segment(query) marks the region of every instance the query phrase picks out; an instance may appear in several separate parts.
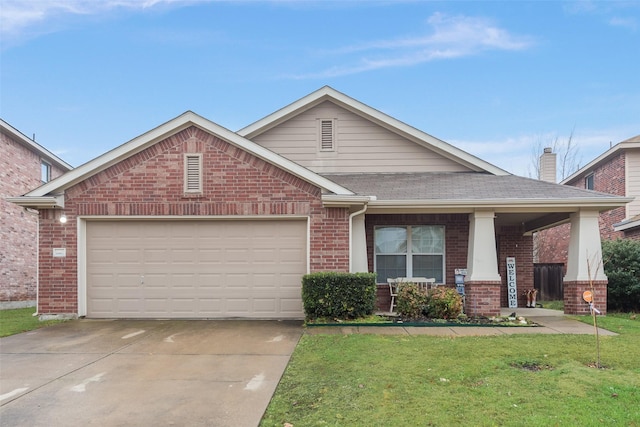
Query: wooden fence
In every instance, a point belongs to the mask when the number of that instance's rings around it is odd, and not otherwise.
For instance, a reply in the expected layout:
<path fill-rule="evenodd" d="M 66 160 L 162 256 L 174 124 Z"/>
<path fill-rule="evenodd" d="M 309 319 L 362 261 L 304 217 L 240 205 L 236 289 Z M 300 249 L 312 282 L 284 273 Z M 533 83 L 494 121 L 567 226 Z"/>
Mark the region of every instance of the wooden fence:
<path fill-rule="evenodd" d="M 534 266 L 534 287 L 538 290 L 537 301 L 546 301 L 563 300 L 563 287 L 564 265 L 563 263 L 536 263 Z"/>

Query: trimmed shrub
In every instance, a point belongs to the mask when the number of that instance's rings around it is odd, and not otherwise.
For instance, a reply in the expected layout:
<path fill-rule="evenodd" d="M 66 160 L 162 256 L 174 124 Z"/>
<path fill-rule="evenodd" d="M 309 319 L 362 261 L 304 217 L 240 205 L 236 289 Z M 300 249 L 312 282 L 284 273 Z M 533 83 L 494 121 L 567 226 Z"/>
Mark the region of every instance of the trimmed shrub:
<path fill-rule="evenodd" d="M 413 283 L 402 283 L 398 291 L 397 300 L 397 306 L 396 306 L 398 314 L 405 318 L 412 319 L 416 319 L 422 317 L 427 304 L 427 294 L 419 288 L 419 286 Z"/>
<path fill-rule="evenodd" d="M 305 275 L 302 279 L 302 297 L 306 320 L 314 320 L 320 318 L 343 319 L 353 319 L 370 315 L 374 312 L 375 307 L 377 286 L 375 273 L 353 273 L 319 272 Z"/>
<path fill-rule="evenodd" d="M 451 288 L 440 287 L 435 289 L 430 290 L 427 295 L 426 313 L 427 317 L 437 319 L 456 319 L 462 312 L 462 299 L 456 290 Z"/>
<path fill-rule="evenodd" d="M 608 278 L 607 301 L 607 309 L 610 311 L 636 311 L 640 310 L 640 241 L 626 240 L 619 240 L 602 241 L 602 246 L 604 271 Z"/>

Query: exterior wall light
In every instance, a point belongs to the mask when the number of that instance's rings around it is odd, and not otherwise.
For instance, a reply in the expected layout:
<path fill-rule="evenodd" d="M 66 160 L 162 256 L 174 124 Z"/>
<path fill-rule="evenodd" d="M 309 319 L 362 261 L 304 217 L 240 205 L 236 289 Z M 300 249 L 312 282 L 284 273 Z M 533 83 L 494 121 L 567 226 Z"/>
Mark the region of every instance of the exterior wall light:
<path fill-rule="evenodd" d="M 67 218 L 65 214 L 62 214 L 59 220 L 61 224 L 62 222 L 63 224 L 67 222 Z"/>

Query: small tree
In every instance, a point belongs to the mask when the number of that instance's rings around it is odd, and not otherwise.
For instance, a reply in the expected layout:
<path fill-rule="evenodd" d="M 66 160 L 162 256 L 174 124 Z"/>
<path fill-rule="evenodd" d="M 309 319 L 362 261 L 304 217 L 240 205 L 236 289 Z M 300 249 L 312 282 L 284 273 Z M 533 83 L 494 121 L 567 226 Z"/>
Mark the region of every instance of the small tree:
<path fill-rule="evenodd" d="M 557 135 L 551 143 L 547 142 L 543 142 L 542 138 L 539 138 L 532 148 L 531 164 L 529 170 L 529 177 L 539 179 L 540 175 L 540 165 L 539 158 L 545 147 L 550 147 L 557 156 L 556 172 L 556 180 L 561 181 L 568 177 L 575 172 L 580 169 L 581 156 L 578 145 L 574 141 L 575 126 L 571 131 L 566 141 L 561 141 Z"/>

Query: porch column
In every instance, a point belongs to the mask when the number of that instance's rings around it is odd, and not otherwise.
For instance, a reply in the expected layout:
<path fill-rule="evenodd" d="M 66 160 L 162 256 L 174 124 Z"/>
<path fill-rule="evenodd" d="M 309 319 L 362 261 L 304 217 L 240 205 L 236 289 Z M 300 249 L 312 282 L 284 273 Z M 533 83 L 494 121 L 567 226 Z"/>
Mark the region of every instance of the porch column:
<path fill-rule="evenodd" d="M 570 215 L 571 227 L 567 263 L 567 270 L 564 280 L 564 310 L 566 314 L 589 314 L 589 305 L 582 299 L 583 292 L 591 289 L 590 282 L 592 282 L 595 291 L 594 300 L 594 306 L 604 314 L 606 310 L 607 298 L 607 286 L 608 280 L 604 272 L 602 256 L 599 223 L 599 212 L 590 210 L 577 212 Z"/>
<path fill-rule="evenodd" d="M 350 244 L 350 272 L 354 273 L 359 272 L 368 272 L 367 248 L 366 243 L 365 220 L 365 214 L 363 213 L 354 216 L 351 223 Z"/>
<path fill-rule="evenodd" d="M 470 225 L 469 230 L 467 269 L 467 276 L 465 282 L 465 292 L 466 296 L 465 311 L 469 316 L 496 316 L 500 314 L 500 295 L 501 277 L 498 271 L 497 253 L 494 221 L 495 215 L 493 211 L 477 211 L 469 216 Z"/>

